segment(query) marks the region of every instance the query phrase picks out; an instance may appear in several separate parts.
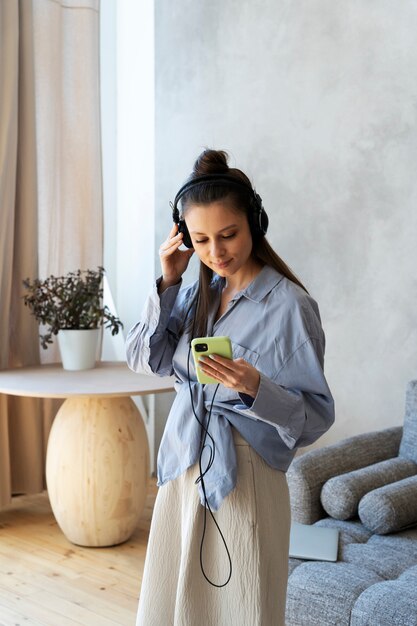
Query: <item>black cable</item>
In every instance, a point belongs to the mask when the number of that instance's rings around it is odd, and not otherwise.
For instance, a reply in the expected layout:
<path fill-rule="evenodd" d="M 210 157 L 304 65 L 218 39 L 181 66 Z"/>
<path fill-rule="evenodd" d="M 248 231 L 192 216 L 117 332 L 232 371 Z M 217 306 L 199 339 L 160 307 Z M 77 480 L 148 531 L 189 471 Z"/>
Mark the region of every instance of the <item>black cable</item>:
<path fill-rule="evenodd" d="M 202 466 L 202 456 L 205 445 L 205 440 L 207 433 L 214 442 L 214 441 L 208 431 L 215 396 L 219 387 L 219 384 L 217 384 L 211 403 L 206 427 L 205 428 L 205 434 L 200 451 L 199 460 L 199 465 L 200 475 L 195 482 L 201 482 L 201 485 L 204 497 L 204 504 L 203 531 L 200 546 L 200 565 L 204 578 L 213 586 L 219 588 L 225 587 L 231 579 L 232 573 L 232 563 L 230 553 L 224 536 L 209 504 L 207 498 L 204 479 L 204 476 L 211 465 L 210 463 L 203 473 Z M 203 549 L 207 523 L 207 509 L 219 533 L 227 554 L 229 565 L 229 572 L 226 581 L 221 584 L 214 583 L 207 575 L 204 568 L 203 557 Z M 214 450 L 212 455 L 210 455 L 210 459 L 214 458 Z"/>
<path fill-rule="evenodd" d="M 192 409 L 194 416 L 200 425 L 201 429 L 200 448 L 200 456 L 202 455 L 203 449 L 205 445 L 205 441 L 207 436 L 211 439 L 212 447 L 209 446 L 210 452 L 210 457 L 209 462 L 204 474 L 209 470 L 212 465 L 214 461 L 215 453 L 215 448 L 216 448 L 214 440 L 208 430 L 208 423 L 207 428 L 198 416 L 195 410 L 193 397 L 192 392 L 190 374 L 190 364 L 191 342 L 190 343 L 187 359 L 187 374 L 189 389 L 190 397 L 190 401 Z M 217 392 L 218 384 L 214 394 L 213 399 L 214 401 L 214 397 Z M 200 482 L 200 476 L 196 482 Z M 210 409 L 210 417 L 211 415 L 211 407 Z"/>
<path fill-rule="evenodd" d="M 195 410 L 193 395 L 191 386 L 190 369 L 191 339 L 193 338 L 195 325 L 195 317 L 194 315 L 187 361 L 187 374 L 191 405 L 194 416 L 200 425 L 201 429 L 201 437 L 199 457 L 199 469 L 200 473 L 194 484 L 201 484 L 204 500 L 203 531 L 200 546 L 200 565 L 203 576 L 213 587 L 222 588 L 228 584 L 232 575 L 232 563 L 230 553 L 224 536 L 209 504 L 207 498 L 204 477 L 211 467 L 214 461 L 216 447 L 215 442 L 208 429 L 210 423 L 214 402 L 220 383 L 218 383 L 214 391 L 207 420 L 207 426 L 198 416 Z M 229 563 L 229 572 L 226 580 L 223 584 L 218 584 L 212 581 L 207 575 L 204 568 L 203 557 L 203 548 L 207 525 L 207 509 L 220 535 L 222 541 L 225 548 Z M 202 463 L 202 455 L 207 445 L 210 451 L 209 459 L 206 467 L 203 472 Z M 205 443 L 208 436 L 211 441 L 211 445 Z M 196 307 L 198 306 L 199 294 L 199 287 L 198 289 Z M 185 321 L 191 309 L 192 303 L 186 314 Z"/>

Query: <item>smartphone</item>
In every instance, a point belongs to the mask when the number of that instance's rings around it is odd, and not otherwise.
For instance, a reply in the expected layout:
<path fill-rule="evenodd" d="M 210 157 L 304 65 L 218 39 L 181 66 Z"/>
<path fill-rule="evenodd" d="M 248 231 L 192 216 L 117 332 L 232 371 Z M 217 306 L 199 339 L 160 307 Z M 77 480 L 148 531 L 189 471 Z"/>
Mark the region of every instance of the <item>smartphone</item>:
<path fill-rule="evenodd" d="M 209 356 L 211 353 L 231 359 L 233 359 L 231 343 L 229 337 L 223 336 L 215 336 L 211 337 L 194 338 L 191 343 L 191 347 L 197 374 L 197 380 L 203 384 L 218 384 L 219 381 L 209 376 L 202 371 L 198 365 L 198 361 L 201 356 Z"/>

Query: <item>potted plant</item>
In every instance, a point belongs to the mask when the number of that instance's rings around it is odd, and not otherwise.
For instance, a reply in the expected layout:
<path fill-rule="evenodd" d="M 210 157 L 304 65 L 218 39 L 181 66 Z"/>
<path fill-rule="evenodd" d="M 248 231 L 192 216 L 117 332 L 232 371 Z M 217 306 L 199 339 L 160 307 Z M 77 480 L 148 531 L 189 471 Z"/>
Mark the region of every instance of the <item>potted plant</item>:
<path fill-rule="evenodd" d="M 89 369 L 94 367 L 95 363 L 100 327 L 111 328 L 112 335 L 116 335 L 123 326 L 119 318 L 113 315 L 107 306 L 103 306 L 103 291 L 102 282 L 105 271 L 102 266 L 95 270 L 78 270 L 59 277 L 50 276 L 44 280 L 36 278 L 32 281 L 28 278 L 22 282 L 28 293 L 23 297 L 24 302 L 39 323 L 45 326 L 45 332 L 40 337 L 42 348 L 47 349 L 49 344 L 53 343 L 52 335 L 57 335 L 64 369 Z"/>

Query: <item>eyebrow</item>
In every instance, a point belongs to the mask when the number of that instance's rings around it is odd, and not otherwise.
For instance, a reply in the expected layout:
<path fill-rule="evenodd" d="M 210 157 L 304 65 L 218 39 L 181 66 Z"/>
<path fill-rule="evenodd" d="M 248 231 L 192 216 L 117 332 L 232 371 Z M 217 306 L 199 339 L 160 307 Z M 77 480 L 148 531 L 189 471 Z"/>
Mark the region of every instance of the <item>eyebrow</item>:
<path fill-rule="evenodd" d="M 225 227 L 219 231 L 217 232 L 221 233 L 232 228 L 234 228 L 238 226 L 237 224 L 232 224 L 230 225 Z M 189 231 L 193 234 L 198 235 L 205 235 L 205 233 L 196 231 Z"/>

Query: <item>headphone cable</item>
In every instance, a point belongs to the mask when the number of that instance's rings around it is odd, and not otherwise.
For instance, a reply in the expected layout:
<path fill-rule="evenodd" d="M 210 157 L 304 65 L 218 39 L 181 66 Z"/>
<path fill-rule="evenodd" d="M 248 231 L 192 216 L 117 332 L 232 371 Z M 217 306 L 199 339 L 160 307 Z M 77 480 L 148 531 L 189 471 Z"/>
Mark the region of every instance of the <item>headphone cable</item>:
<path fill-rule="evenodd" d="M 195 325 L 195 316 L 194 316 L 189 347 L 187 359 L 187 375 L 191 406 L 194 415 L 201 428 L 201 437 L 199 457 L 198 461 L 200 473 L 194 484 L 200 483 L 203 494 L 204 502 L 203 529 L 200 546 L 200 565 L 202 573 L 207 582 L 213 586 L 219 588 L 225 587 L 230 581 L 232 574 L 232 563 L 230 553 L 224 536 L 209 504 L 207 497 L 204 477 L 213 464 L 215 456 L 216 445 L 214 440 L 208 429 L 210 423 L 214 402 L 220 383 L 217 384 L 212 397 L 206 425 L 198 416 L 195 409 L 193 395 L 191 386 L 190 369 L 191 339 L 193 338 Z M 227 555 L 229 566 L 229 571 L 225 582 L 220 584 L 213 582 L 206 573 L 203 560 L 203 550 L 207 524 L 207 511 L 209 511 L 211 517 L 219 533 Z M 207 446 L 210 451 L 210 453 L 207 465 L 203 472 L 202 463 L 202 458 L 204 450 Z M 186 320 L 193 304 L 192 302 L 186 313 L 185 320 Z M 199 295 L 199 289 L 198 289 L 196 306 L 198 305 Z M 206 443 L 207 436 L 211 441 L 211 445 Z"/>

